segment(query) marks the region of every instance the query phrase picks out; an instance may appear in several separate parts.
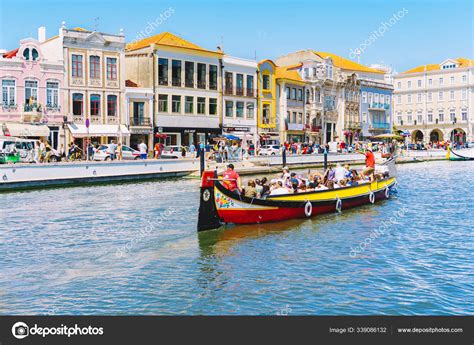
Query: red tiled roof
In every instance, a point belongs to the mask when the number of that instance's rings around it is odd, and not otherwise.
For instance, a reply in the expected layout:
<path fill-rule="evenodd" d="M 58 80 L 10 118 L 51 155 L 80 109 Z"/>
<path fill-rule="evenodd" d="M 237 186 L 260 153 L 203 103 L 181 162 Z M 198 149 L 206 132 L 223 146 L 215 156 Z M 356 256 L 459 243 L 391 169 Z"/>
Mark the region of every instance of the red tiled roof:
<path fill-rule="evenodd" d="M 19 50 L 19 48 L 17 48 L 13 50 L 3 54 L 3 57 L 6 58 L 11 58 L 15 57 Z"/>
<path fill-rule="evenodd" d="M 130 80 L 126 80 L 126 87 L 139 87 L 137 86 L 139 85 L 134 82 Z"/>

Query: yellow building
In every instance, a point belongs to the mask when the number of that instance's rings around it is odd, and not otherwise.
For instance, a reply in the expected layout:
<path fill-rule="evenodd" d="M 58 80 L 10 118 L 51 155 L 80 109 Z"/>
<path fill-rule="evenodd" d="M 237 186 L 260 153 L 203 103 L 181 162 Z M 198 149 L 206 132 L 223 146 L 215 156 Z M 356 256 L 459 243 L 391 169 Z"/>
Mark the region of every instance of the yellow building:
<path fill-rule="evenodd" d="M 277 119 L 276 104 L 276 64 L 270 59 L 259 61 L 258 68 L 258 87 L 257 102 L 258 114 L 257 119 L 260 138 L 268 143 L 276 143 L 279 139 L 279 135 Z"/>

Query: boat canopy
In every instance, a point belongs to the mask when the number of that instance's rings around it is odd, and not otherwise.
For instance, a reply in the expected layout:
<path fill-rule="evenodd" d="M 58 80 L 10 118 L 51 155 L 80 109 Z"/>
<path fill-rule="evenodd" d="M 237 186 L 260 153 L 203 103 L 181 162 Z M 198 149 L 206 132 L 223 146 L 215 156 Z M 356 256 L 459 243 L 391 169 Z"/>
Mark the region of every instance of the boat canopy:
<path fill-rule="evenodd" d="M 77 138 L 92 137 L 110 136 L 111 137 L 126 137 L 130 136 L 130 131 L 123 125 L 90 125 L 88 129 L 85 125 L 69 124 L 68 123 L 68 127 L 73 137 Z"/>

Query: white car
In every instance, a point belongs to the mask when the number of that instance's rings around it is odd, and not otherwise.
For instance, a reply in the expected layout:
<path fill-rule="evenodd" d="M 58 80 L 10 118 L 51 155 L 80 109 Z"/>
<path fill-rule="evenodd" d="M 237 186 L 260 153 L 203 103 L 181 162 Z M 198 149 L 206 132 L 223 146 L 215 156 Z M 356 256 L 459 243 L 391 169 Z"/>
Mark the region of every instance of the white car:
<path fill-rule="evenodd" d="M 181 158 L 182 156 L 181 150 L 181 146 L 177 145 L 171 145 L 169 146 L 165 146 L 161 154 L 161 158 L 170 159 L 174 159 Z M 189 156 L 190 154 L 187 150 L 186 152 L 186 156 Z"/>
<path fill-rule="evenodd" d="M 93 159 L 96 160 L 104 160 L 106 161 L 111 159 L 109 150 L 110 144 L 106 144 L 108 145 L 101 145 L 96 149 L 94 149 L 94 154 Z M 124 145 L 122 145 L 122 156 L 123 160 L 135 160 L 140 159 L 140 152 L 128 146 Z M 117 154 L 117 149 L 116 151 L 116 156 Z"/>
<path fill-rule="evenodd" d="M 276 155 L 280 154 L 280 146 L 278 145 L 265 145 L 260 148 L 259 156 L 260 155 L 268 155 L 266 156 L 272 155 Z"/>

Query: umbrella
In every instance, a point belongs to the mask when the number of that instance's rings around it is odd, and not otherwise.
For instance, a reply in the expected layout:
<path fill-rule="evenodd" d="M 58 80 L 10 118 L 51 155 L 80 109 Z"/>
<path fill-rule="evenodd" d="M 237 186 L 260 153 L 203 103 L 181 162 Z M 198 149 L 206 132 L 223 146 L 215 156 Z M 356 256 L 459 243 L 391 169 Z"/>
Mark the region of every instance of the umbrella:
<path fill-rule="evenodd" d="M 403 138 L 399 135 L 388 133 L 386 134 L 382 134 L 374 136 L 373 137 L 373 138 L 380 139 L 401 139 Z"/>
<path fill-rule="evenodd" d="M 225 138 L 229 140 L 240 140 L 240 138 L 236 136 L 228 134 L 223 136 L 225 137 Z"/>

